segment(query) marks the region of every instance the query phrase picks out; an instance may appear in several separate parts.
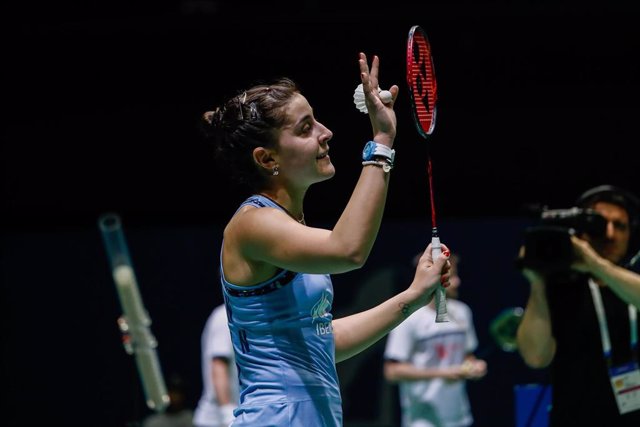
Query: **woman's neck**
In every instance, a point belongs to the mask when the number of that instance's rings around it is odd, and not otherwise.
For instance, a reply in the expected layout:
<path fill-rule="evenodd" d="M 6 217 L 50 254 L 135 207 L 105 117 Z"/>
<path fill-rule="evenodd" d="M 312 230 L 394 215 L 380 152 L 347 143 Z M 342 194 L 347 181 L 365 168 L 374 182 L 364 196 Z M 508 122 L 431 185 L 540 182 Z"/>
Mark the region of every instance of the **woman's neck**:
<path fill-rule="evenodd" d="M 259 192 L 259 194 L 270 199 L 281 207 L 287 214 L 300 223 L 305 224 L 301 198 L 297 203 L 286 191 L 263 190 Z"/>

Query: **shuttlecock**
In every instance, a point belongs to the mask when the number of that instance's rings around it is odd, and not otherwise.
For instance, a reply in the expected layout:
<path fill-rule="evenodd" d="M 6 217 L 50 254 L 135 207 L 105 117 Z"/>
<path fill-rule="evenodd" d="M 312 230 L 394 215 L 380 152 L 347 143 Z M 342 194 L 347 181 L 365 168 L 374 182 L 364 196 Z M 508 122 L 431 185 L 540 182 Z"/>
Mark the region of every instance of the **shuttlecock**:
<path fill-rule="evenodd" d="M 354 92 L 353 99 L 357 109 L 363 113 L 367 113 L 368 111 L 366 106 L 364 93 L 363 90 L 363 85 L 362 83 L 357 86 Z M 391 92 L 386 90 L 382 90 L 378 88 L 379 95 L 383 103 L 387 103 L 391 102 L 392 98 Z"/>

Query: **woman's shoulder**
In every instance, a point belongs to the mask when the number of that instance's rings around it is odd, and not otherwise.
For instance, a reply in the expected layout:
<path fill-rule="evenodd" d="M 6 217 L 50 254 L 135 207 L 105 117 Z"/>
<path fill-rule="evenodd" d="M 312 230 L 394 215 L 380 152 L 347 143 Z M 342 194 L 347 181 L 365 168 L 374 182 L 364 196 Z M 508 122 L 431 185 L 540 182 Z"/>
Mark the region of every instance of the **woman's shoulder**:
<path fill-rule="evenodd" d="M 270 225 L 272 220 L 281 220 L 288 217 L 283 211 L 278 208 L 269 206 L 260 207 L 252 204 L 245 204 L 240 207 L 228 222 L 225 228 L 225 235 L 237 231 L 246 231 L 251 230 L 252 227 L 263 228 Z"/>

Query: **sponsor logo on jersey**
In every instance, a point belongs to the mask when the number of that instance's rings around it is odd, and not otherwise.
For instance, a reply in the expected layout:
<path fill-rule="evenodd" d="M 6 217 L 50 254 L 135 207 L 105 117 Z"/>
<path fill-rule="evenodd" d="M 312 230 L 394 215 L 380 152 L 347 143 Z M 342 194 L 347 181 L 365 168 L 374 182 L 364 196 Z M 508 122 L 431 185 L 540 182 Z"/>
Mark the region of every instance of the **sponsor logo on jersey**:
<path fill-rule="evenodd" d="M 330 292 L 324 291 L 321 297 L 311 309 L 311 313 L 312 323 L 315 324 L 317 335 L 324 335 L 333 333 L 329 313 L 332 302 L 332 296 Z"/>

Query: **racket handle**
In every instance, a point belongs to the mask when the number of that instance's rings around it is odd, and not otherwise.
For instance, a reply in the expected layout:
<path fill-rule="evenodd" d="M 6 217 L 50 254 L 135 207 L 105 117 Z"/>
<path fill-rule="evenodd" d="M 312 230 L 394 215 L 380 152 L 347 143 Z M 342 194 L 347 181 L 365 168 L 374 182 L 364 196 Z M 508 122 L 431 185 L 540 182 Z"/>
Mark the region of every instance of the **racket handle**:
<path fill-rule="evenodd" d="M 436 322 L 438 323 L 447 322 L 449 321 L 446 304 L 446 296 L 444 287 L 440 284 L 436 288 L 435 294 Z M 434 261 L 438 258 L 442 251 L 439 237 L 437 235 L 437 231 L 434 231 L 435 236 L 433 234 L 431 243 L 432 249 L 432 258 Z"/>

